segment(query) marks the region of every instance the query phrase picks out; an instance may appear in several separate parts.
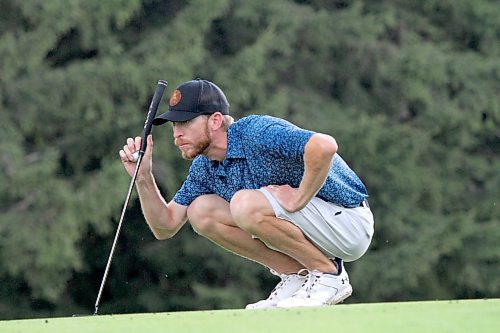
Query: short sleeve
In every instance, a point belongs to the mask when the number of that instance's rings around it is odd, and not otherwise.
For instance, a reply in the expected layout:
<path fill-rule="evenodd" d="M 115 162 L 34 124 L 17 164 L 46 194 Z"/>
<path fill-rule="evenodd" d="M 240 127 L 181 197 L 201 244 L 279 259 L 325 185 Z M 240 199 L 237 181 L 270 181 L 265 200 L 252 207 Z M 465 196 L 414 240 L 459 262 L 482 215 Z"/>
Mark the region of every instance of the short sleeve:
<path fill-rule="evenodd" d="M 255 142 L 257 146 L 273 155 L 291 159 L 302 159 L 304 154 L 305 146 L 308 141 L 315 132 L 297 127 L 297 126 L 285 120 L 275 118 L 265 119 L 268 117 L 263 117 L 262 120 L 266 120 L 261 124 L 255 123 L 256 127 L 255 132 L 258 133 L 258 138 Z"/>
<path fill-rule="evenodd" d="M 212 193 L 205 182 L 206 178 L 206 173 L 203 162 L 201 158 L 196 158 L 193 162 L 189 170 L 189 174 L 181 187 L 174 196 L 173 201 L 179 204 L 184 206 L 188 206 L 199 196 Z"/>

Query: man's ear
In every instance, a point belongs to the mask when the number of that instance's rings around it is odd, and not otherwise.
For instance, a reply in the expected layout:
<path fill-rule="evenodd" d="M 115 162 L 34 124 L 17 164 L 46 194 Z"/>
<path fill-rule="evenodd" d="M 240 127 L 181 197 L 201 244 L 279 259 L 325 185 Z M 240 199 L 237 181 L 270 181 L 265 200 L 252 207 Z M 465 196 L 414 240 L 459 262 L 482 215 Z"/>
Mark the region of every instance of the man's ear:
<path fill-rule="evenodd" d="M 223 115 L 219 112 L 215 112 L 215 113 L 211 115 L 210 119 L 211 125 L 212 130 L 217 130 L 220 128 L 221 128 L 223 121 Z"/>

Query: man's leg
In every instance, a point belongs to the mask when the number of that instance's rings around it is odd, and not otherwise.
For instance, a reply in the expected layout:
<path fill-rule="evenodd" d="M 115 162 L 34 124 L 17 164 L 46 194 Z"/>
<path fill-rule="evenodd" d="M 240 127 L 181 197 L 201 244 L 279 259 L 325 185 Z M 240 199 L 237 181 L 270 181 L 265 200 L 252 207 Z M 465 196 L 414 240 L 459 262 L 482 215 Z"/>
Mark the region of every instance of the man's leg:
<path fill-rule="evenodd" d="M 288 256 L 282 253 L 271 249 L 259 240 L 251 237 L 248 233 L 237 227 L 232 218 L 229 207 L 229 203 L 215 195 L 204 195 L 196 199 L 188 208 L 188 219 L 196 232 L 224 248 L 239 255 L 262 264 L 267 267 L 282 279 L 273 290 L 268 298 L 246 306 L 247 309 L 259 309 L 276 307 L 279 302 L 290 297 L 304 284 L 306 277 L 297 273 L 304 268 L 300 263 Z"/>
<path fill-rule="evenodd" d="M 343 267 L 342 262 L 336 259 L 337 266 L 307 239 L 299 228 L 291 222 L 278 218 L 268 199 L 260 190 L 243 190 L 236 193 L 230 203 L 231 214 L 237 225 L 249 233 L 258 237 L 267 245 L 289 255 L 306 267 L 309 273 L 301 287 L 292 295 L 277 302 L 275 306 L 284 308 L 295 307 L 331 305 L 342 302 L 351 295 L 352 290 L 347 273 Z"/>
<path fill-rule="evenodd" d="M 217 195 L 205 195 L 197 198 L 189 207 L 187 212 L 188 218 L 193 228 L 196 232 L 222 247 L 241 256 L 257 262 L 281 274 L 286 273 L 295 273 L 304 268 L 299 262 L 280 252 L 273 250 L 268 247 L 260 240 L 256 239 L 236 225 L 231 215 L 229 203 Z"/>
<path fill-rule="evenodd" d="M 316 270 L 321 272 L 330 273 L 336 273 L 337 269 L 333 262 L 328 258 L 306 238 L 300 229 L 293 224 L 276 217 L 273 209 L 269 202 L 263 194 L 256 190 L 241 190 L 234 195 L 230 204 L 230 213 L 237 226 L 244 230 L 248 233 L 257 237 L 268 246 L 286 254 L 293 258 L 310 271 Z"/>

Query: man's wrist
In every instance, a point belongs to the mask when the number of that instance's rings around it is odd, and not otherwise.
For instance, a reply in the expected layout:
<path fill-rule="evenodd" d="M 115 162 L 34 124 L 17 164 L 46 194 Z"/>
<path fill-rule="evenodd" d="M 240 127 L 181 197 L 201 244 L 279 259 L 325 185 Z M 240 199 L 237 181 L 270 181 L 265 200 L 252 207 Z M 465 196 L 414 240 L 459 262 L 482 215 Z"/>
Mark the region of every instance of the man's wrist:
<path fill-rule="evenodd" d="M 137 185 L 149 187 L 148 186 L 154 185 L 154 177 L 152 173 L 147 173 L 145 174 L 141 174 L 137 176 L 136 183 Z"/>
<path fill-rule="evenodd" d="M 299 190 L 296 192 L 297 194 L 293 203 L 294 211 L 298 211 L 304 208 L 310 200 L 310 199 L 301 194 L 300 190 Z"/>

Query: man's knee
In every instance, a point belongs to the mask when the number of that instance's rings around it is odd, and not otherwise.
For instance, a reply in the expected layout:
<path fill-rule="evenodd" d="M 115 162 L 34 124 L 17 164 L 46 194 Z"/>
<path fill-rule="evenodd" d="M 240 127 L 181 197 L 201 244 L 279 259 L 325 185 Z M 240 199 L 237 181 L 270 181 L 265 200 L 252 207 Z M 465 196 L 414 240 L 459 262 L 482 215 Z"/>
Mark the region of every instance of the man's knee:
<path fill-rule="evenodd" d="M 245 230 L 248 230 L 262 222 L 265 215 L 267 199 L 257 190 L 240 190 L 234 194 L 230 202 L 230 209 L 232 218 L 239 227 Z"/>
<path fill-rule="evenodd" d="M 215 231 L 215 224 L 217 223 L 217 219 L 215 217 L 215 206 L 213 203 L 214 198 L 209 195 L 201 196 L 195 199 L 189 206 L 187 210 L 187 216 L 189 221 L 195 232 L 199 234 L 204 236 L 209 235 Z"/>

